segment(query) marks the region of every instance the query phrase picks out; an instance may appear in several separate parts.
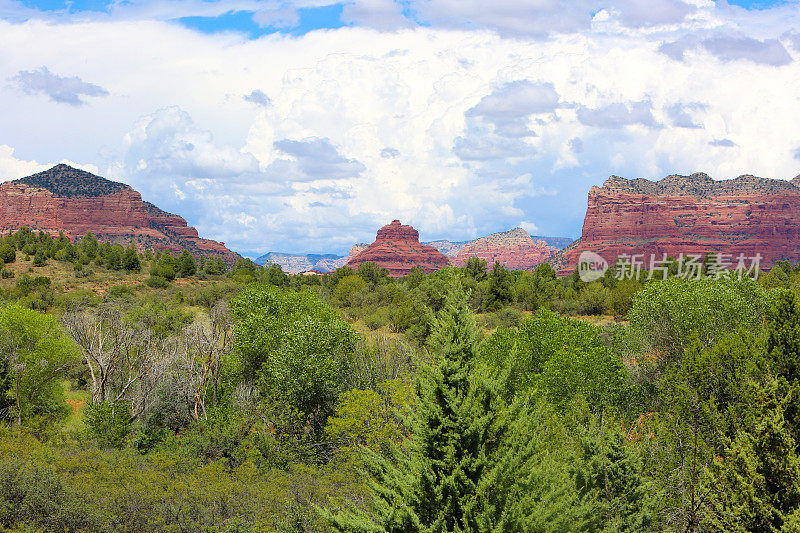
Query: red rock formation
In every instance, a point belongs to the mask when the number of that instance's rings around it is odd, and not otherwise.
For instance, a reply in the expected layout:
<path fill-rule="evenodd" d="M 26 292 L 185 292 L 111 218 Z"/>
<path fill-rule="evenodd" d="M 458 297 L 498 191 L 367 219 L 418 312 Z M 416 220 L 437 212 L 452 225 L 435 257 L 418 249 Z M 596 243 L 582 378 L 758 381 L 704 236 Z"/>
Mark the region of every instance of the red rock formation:
<path fill-rule="evenodd" d="M 791 181 L 758 178 L 747 174 L 731 180 L 715 181 L 703 173 L 689 176 L 670 176 L 657 182 L 642 179 L 628 180 L 614 176 L 610 177 L 602 187 L 591 187 L 588 198 L 588 206 L 580 242 L 564 253 L 562 274 L 572 272 L 582 251 L 596 252 L 613 265 L 620 255 L 644 254 L 645 268 L 649 268 L 651 253 L 658 262 L 666 254 L 677 258 L 681 254 L 695 254 L 703 256 L 709 252 L 730 254 L 735 262 L 740 253 L 749 258 L 761 253 L 761 266 L 768 266 L 778 259 L 800 260 L 800 176 Z"/>
<path fill-rule="evenodd" d="M 467 243 L 452 261 L 453 266 L 463 266 L 470 257 L 479 257 L 487 262 L 487 269 L 489 269 L 498 261 L 508 269 L 532 269 L 544 262 L 551 256 L 558 251 L 558 248 L 549 246 L 544 240 L 534 240 L 529 233 L 519 227 L 509 231 L 497 233 Z"/>
<path fill-rule="evenodd" d="M 413 227 L 401 224 L 397 219 L 390 224 L 385 226 L 379 230 L 375 241 L 347 262 L 347 266 L 354 268 L 365 262 L 375 262 L 378 266 L 388 269 L 390 277 L 401 277 L 409 274 L 412 268 L 419 266 L 427 273 L 440 269 L 448 265 L 448 259 L 435 248 L 428 245 L 422 245 L 419 241 L 419 233 Z"/>
<path fill-rule="evenodd" d="M 7 233 L 25 226 L 55 234 L 62 231 L 73 240 L 91 231 L 101 242 L 106 241 L 125 245 L 134 244 L 137 249 L 158 248 L 178 252 L 185 249 L 198 256 L 219 257 L 232 265 L 240 256 L 229 250 L 221 243 L 199 237 L 198 232 L 181 217 L 164 212 L 152 204 L 143 201 L 140 194 L 127 185 L 116 183 L 66 165 L 58 165 L 50 170 L 21 179 L 0 184 L 0 231 Z"/>

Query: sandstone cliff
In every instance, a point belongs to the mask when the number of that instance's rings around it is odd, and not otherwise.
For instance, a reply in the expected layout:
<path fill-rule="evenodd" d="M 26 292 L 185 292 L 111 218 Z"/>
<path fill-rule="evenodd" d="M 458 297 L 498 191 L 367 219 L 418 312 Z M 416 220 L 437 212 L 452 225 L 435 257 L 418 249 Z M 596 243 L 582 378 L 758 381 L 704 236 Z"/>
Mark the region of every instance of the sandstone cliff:
<path fill-rule="evenodd" d="M 558 248 L 548 245 L 545 240 L 534 240 L 528 232 L 521 228 L 516 228 L 509 231 L 496 233 L 467 243 L 452 261 L 453 266 L 463 266 L 470 257 L 479 257 L 487 262 L 487 268 L 491 268 L 497 260 L 508 269 L 532 269 L 544 262 L 551 256 L 558 251 Z"/>
<path fill-rule="evenodd" d="M 763 258 L 761 266 L 768 266 L 778 259 L 800 260 L 800 176 L 790 181 L 759 178 L 747 174 L 731 180 L 716 181 L 701 172 L 687 176 L 672 175 L 656 182 L 643 179 L 628 180 L 615 176 L 610 177 L 602 187 L 592 187 L 589 193 L 587 210 L 580 243 L 563 254 L 562 274 L 572 272 L 582 251 L 591 251 L 599 254 L 612 265 L 620 255 L 643 254 L 648 268 L 651 253 L 660 261 L 664 253 L 677 258 L 681 253 L 703 255 L 712 252 L 752 257 L 759 253 Z"/>
<path fill-rule="evenodd" d="M 0 183 L 0 231 L 7 233 L 25 226 L 55 234 L 62 230 L 73 240 L 91 231 L 99 240 L 127 245 L 132 243 L 140 250 L 147 248 L 159 248 L 178 252 L 185 248 L 197 256 L 220 257 L 230 265 L 240 257 L 225 247 L 223 243 L 200 238 L 196 229 L 189 226 L 183 218 L 163 211 L 152 204 L 143 201 L 140 194 L 127 185 L 111 181 L 84 171 L 61 164 L 46 171 L 13 181 Z"/>
<path fill-rule="evenodd" d="M 432 246 L 424 245 L 419 242 L 419 234 L 413 227 L 401 224 L 398 219 L 379 230 L 375 241 L 348 261 L 347 266 L 354 268 L 365 262 L 374 262 L 379 266 L 388 269 L 390 277 L 401 277 L 409 274 L 412 268 L 419 266 L 427 273 L 435 271 L 448 265 L 448 258 Z"/>

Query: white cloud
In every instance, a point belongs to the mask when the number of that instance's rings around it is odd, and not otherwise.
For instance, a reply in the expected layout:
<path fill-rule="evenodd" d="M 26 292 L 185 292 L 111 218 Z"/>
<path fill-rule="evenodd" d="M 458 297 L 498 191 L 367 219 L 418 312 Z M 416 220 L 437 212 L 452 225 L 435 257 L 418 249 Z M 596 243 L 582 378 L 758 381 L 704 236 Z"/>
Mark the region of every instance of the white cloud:
<path fill-rule="evenodd" d="M 43 66 L 38 69 L 30 71 L 21 70 L 10 80 L 21 90 L 29 95 L 46 94 L 53 102 L 63 103 L 74 106 L 79 106 L 86 103 L 83 97 L 88 96 L 92 97 L 107 96 L 109 92 L 97 85 L 83 81 L 78 76 L 66 77 L 53 74 L 47 67 Z"/>
<path fill-rule="evenodd" d="M 749 172 L 771 178 L 797 175 L 795 127 L 800 118 L 794 89 L 800 80 L 798 61 L 786 62 L 774 39 L 792 59 L 799 52 L 792 43 L 798 18 L 787 10 L 752 15 L 698 0 L 686 11 L 678 1 L 663 0 L 647 14 L 638 2 L 612 2 L 601 15 L 595 2 L 547 0 L 486 2 L 445 0 L 410 2 L 406 11 L 432 27 L 405 28 L 396 2 L 351 3 L 342 17 L 391 31 L 355 27 L 309 33 L 298 38 L 275 34 L 252 40 L 232 34 L 203 35 L 175 24 L 136 19 L 169 18 L 189 7 L 218 13 L 220 6 L 199 2 L 119 4 L 114 15 L 70 23 L 31 21 L 21 24 L 0 21 L 0 80 L 47 65 L 49 72 L 90 82 L 110 93 L 83 106 L 58 105 L 22 95 L 14 83 L 0 84 L 0 105 L 3 109 L 0 168 L 9 178 L 27 174 L 66 158 L 97 166 L 100 174 L 133 184 L 147 200 L 187 218 L 205 236 L 221 240 L 238 250 L 346 251 L 352 243 L 372 240 L 375 229 L 397 217 L 416 226 L 424 238 L 466 239 L 510 228 L 524 220 L 544 234 L 577 235 L 584 217 L 586 191 L 612 174 L 655 178 L 702 169 L 721 179 Z M 724 51 L 719 38 L 751 39 Z M 262 9 L 287 9 L 288 2 L 259 3 Z"/>
<path fill-rule="evenodd" d="M 652 114 L 650 101 L 640 101 L 624 103 L 615 102 L 595 108 L 580 106 L 577 110 L 577 118 L 583 125 L 605 128 L 619 129 L 623 127 L 637 124 L 649 127 L 659 127 Z"/>
<path fill-rule="evenodd" d="M 15 148 L 5 145 L 0 145 L 0 181 L 4 181 L 16 179 L 46 170 L 48 166 L 39 163 L 35 161 L 26 161 L 14 157 Z"/>

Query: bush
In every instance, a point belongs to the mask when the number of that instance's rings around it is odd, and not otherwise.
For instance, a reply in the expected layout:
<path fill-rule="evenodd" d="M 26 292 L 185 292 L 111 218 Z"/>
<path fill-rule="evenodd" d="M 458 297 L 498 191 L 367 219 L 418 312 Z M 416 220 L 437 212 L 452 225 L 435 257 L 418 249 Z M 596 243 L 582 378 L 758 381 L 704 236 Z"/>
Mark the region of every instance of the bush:
<path fill-rule="evenodd" d="M 391 311 L 387 308 L 380 308 L 373 313 L 366 316 L 364 320 L 365 325 L 371 330 L 377 330 L 387 325 L 391 320 Z"/>
<path fill-rule="evenodd" d="M 124 285 L 116 285 L 108 288 L 108 294 L 109 298 L 119 298 L 132 297 L 134 293 L 131 287 Z"/>
<path fill-rule="evenodd" d="M 89 434 L 96 439 L 99 445 L 103 447 L 121 448 L 125 443 L 126 438 L 130 430 L 131 413 L 126 400 L 114 402 L 105 401 L 97 404 L 90 403 L 85 406 L 84 412 L 85 416 L 84 420 Z"/>
<path fill-rule="evenodd" d="M 33 266 L 37 267 L 41 267 L 47 265 L 47 257 L 42 249 L 38 249 L 35 255 L 33 262 Z"/>
<path fill-rule="evenodd" d="M 3 242 L 0 246 L 0 259 L 5 263 L 11 263 L 15 261 L 16 257 L 16 248 L 7 242 Z"/>
<path fill-rule="evenodd" d="M 154 288 L 167 288 L 169 285 L 169 281 L 161 276 L 151 276 L 144 281 L 149 287 Z"/>

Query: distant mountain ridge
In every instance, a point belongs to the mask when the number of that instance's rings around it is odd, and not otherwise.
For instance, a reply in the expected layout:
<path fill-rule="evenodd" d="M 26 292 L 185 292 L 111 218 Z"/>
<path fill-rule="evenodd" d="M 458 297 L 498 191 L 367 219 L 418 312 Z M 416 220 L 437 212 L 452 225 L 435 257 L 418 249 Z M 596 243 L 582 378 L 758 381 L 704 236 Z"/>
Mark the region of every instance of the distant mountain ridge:
<path fill-rule="evenodd" d="M 419 243 L 423 245 L 432 246 L 449 259 L 451 263 L 464 263 L 457 257 L 466 249 L 473 249 L 473 255 L 484 257 L 491 266 L 496 259 L 510 268 L 518 268 L 523 264 L 533 265 L 540 263 L 542 258 L 573 243 L 573 239 L 564 237 L 553 237 L 531 236 L 522 228 L 516 228 L 507 232 L 501 232 L 470 241 L 459 241 L 439 240 Z M 367 247 L 367 244 L 355 244 L 346 257 L 333 254 L 296 254 L 277 252 L 270 252 L 253 260 L 260 265 L 272 263 L 280 265 L 284 272 L 292 274 L 308 271 L 329 272 L 343 266 Z M 511 248 L 503 249 L 510 246 L 512 242 L 516 243 Z"/>
<path fill-rule="evenodd" d="M 241 257 L 227 248 L 223 243 L 201 238 L 195 228 L 189 226 L 182 217 L 163 211 L 153 204 L 143 201 L 140 194 L 128 185 L 116 182 L 64 164 L 60 164 L 42 172 L 0 184 L 0 231 L 5 233 L 25 227 L 54 234 L 62 231 L 73 240 L 91 232 L 101 241 L 126 245 L 133 244 L 137 249 L 156 248 L 178 252 L 184 249 L 197 256 L 221 258 L 230 265 Z"/>

